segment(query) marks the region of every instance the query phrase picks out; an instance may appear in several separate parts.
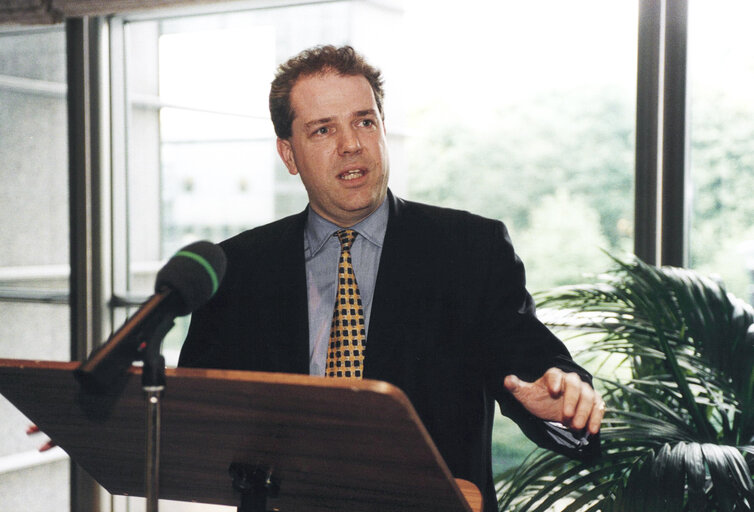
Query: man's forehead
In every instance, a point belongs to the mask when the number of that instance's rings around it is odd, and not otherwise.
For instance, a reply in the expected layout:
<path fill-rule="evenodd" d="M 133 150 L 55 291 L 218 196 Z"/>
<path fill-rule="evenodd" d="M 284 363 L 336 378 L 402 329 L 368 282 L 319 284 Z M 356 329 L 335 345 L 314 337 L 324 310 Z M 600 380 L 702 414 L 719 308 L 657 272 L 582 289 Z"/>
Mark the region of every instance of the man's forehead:
<path fill-rule="evenodd" d="M 362 75 L 343 75 L 332 72 L 303 76 L 298 79 L 291 90 L 290 102 L 294 115 L 294 119 L 298 118 L 308 124 L 314 120 L 338 117 L 348 117 L 364 115 L 370 111 L 376 111 L 376 102 L 373 91 L 366 78 Z"/>

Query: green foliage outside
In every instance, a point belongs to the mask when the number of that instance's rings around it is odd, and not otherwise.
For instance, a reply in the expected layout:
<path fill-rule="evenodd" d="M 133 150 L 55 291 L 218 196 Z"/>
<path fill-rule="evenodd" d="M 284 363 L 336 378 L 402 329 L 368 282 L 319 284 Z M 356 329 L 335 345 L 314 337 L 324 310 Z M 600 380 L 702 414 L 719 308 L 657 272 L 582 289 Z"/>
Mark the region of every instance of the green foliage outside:
<path fill-rule="evenodd" d="M 691 216 L 691 243 L 690 266 L 708 274 L 718 276 L 732 293 L 752 301 L 753 292 L 748 286 L 754 279 L 745 269 L 747 257 L 750 265 L 754 267 L 754 204 L 754 107 L 749 97 L 732 97 L 724 91 L 703 90 L 697 92 L 691 123 L 692 148 L 691 153 L 691 177 L 694 207 Z"/>
<path fill-rule="evenodd" d="M 513 469 L 519 466 L 524 459 L 536 448 L 535 444 L 523 435 L 518 426 L 511 420 L 503 416 L 498 412 L 495 418 L 494 423 L 492 443 L 492 467 L 494 475 L 498 475 L 505 471 Z"/>
<path fill-rule="evenodd" d="M 549 91 L 516 104 L 500 106 L 479 114 L 477 124 L 464 123 L 451 107 L 440 106 L 415 112 L 411 120 L 412 134 L 408 144 L 410 197 L 423 201 L 463 209 L 505 221 L 516 247 L 527 267 L 531 290 L 538 291 L 577 281 L 610 265 L 602 250 L 617 254 L 632 253 L 634 205 L 634 89 L 586 87 L 580 89 Z M 750 300 L 752 278 L 746 269 L 754 255 L 754 248 L 747 257 L 745 242 L 754 240 L 754 105 L 743 96 L 732 99 L 725 91 L 703 90 L 696 93 L 690 125 L 691 144 L 689 181 L 693 208 L 690 214 L 690 266 L 710 275 L 719 276 L 731 292 Z"/>
<path fill-rule="evenodd" d="M 532 97 L 528 102 L 499 107 L 494 112 L 479 112 L 479 125 L 466 126 L 448 109 L 438 108 L 416 114 L 413 124 L 420 135 L 409 140 L 410 195 L 418 200 L 467 210 L 504 221 L 509 228 L 516 248 L 526 264 L 530 290 L 537 290 L 580 280 L 583 274 L 605 267 L 608 261 L 601 250 L 620 251 L 630 250 L 632 244 L 634 115 L 630 90 L 583 88 Z"/>

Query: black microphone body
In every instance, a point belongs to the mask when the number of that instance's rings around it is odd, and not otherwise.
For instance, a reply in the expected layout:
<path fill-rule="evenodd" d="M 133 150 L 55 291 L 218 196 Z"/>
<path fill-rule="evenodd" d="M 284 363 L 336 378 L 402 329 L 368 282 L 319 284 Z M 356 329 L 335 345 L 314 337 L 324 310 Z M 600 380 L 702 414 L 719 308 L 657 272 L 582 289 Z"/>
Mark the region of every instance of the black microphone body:
<path fill-rule="evenodd" d="M 109 386 L 137 360 L 143 360 L 146 367 L 153 357 L 159 356 L 159 344 L 173 325 L 176 317 L 186 315 L 197 309 L 214 295 L 224 274 L 226 264 L 225 255 L 219 247 L 208 242 L 196 242 L 177 252 L 158 273 L 155 286 L 156 292 L 102 345 L 94 350 L 88 359 L 75 370 L 74 374 L 81 384 L 91 389 L 99 389 Z"/>
<path fill-rule="evenodd" d="M 147 344 L 154 335 L 165 334 L 172 327 L 177 316 L 176 311 L 182 301 L 178 295 L 168 288 L 151 296 L 105 343 L 93 351 L 89 358 L 76 369 L 74 373 L 81 384 L 91 389 L 107 386 L 130 367 L 134 361 L 141 360 Z"/>

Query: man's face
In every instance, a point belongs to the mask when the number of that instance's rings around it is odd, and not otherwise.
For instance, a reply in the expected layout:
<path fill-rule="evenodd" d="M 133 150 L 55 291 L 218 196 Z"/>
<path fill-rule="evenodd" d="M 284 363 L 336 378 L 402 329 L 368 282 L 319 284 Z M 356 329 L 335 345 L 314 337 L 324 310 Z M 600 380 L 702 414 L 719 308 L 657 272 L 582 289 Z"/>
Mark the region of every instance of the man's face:
<path fill-rule="evenodd" d="M 277 139 L 278 153 L 292 175 L 299 174 L 306 189 L 312 209 L 326 219 L 342 227 L 352 226 L 372 213 L 382 202 L 386 195 L 389 171 L 385 131 L 371 87 L 364 76 L 345 76 L 329 73 L 301 77 L 292 88 L 290 98 L 294 115 L 291 138 L 287 140 Z"/>

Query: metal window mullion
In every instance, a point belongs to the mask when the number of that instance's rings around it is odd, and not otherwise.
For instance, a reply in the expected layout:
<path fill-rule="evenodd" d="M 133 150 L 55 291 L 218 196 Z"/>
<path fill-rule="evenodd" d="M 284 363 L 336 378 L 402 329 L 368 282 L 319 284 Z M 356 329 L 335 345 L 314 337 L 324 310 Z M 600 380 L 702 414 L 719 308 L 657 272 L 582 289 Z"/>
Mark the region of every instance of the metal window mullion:
<path fill-rule="evenodd" d="M 688 263 L 688 249 L 689 201 L 687 172 L 688 150 L 687 123 L 687 96 L 686 92 L 687 66 L 688 6 L 687 0 L 667 0 L 666 13 L 663 102 L 662 214 L 661 221 L 662 244 L 660 264 L 682 267 Z"/>
<path fill-rule="evenodd" d="M 66 97 L 66 84 L 45 80 L 35 79 L 5 75 L 0 74 L 0 90 L 7 90 L 32 95 L 62 99 Z"/>
<path fill-rule="evenodd" d="M 68 106 L 70 263 L 71 360 L 82 360 L 90 353 L 101 333 L 98 320 L 101 310 L 102 297 L 100 224 L 98 203 L 100 196 L 98 175 L 100 160 L 99 155 L 98 88 L 98 21 L 84 18 L 66 20 Z M 99 486 L 77 464 L 71 463 L 71 481 L 70 512 L 100 511 Z"/>
<path fill-rule="evenodd" d="M 78 360 L 84 358 L 93 347 L 93 321 L 92 312 L 94 289 L 92 213 L 93 202 L 91 186 L 92 180 L 91 94 L 89 89 L 91 85 L 89 63 L 90 59 L 89 30 L 86 19 L 71 19 L 66 24 L 68 97 L 69 183 L 70 266 L 71 316 L 71 359 Z"/>
<path fill-rule="evenodd" d="M 131 124 L 126 71 L 127 51 L 125 40 L 127 28 L 121 17 L 114 17 L 109 20 L 110 36 L 110 96 L 111 192 L 111 270 L 110 281 L 111 293 L 109 319 L 112 330 L 126 319 L 126 311 L 117 309 L 118 296 L 126 293 L 129 288 L 129 265 L 128 174 L 128 140 L 129 128 Z"/>
<path fill-rule="evenodd" d="M 635 188 L 635 222 L 634 253 L 645 262 L 655 265 L 659 260 L 659 228 L 658 223 L 659 203 L 659 179 L 662 153 L 660 149 L 662 136 L 660 108 L 662 86 L 663 0 L 641 0 L 639 6 L 637 73 L 636 139 Z"/>
<path fill-rule="evenodd" d="M 69 295 L 66 291 L 31 289 L 0 288 L 0 302 L 20 303 L 18 302 L 42 304 L 69 305 Z"/>
<path fill-rule="evenodd" d="M 687 110 L 686 79 L 688 5 L 686 0 L 640 0 L 639 16 L 638 74 L 637 85 L 635 229 L 634 253 L 649 264 L 683 266 L 688 262 L 688 209 L 689 201 L 687 173 L 688 139 L 686 125 Z"/>

